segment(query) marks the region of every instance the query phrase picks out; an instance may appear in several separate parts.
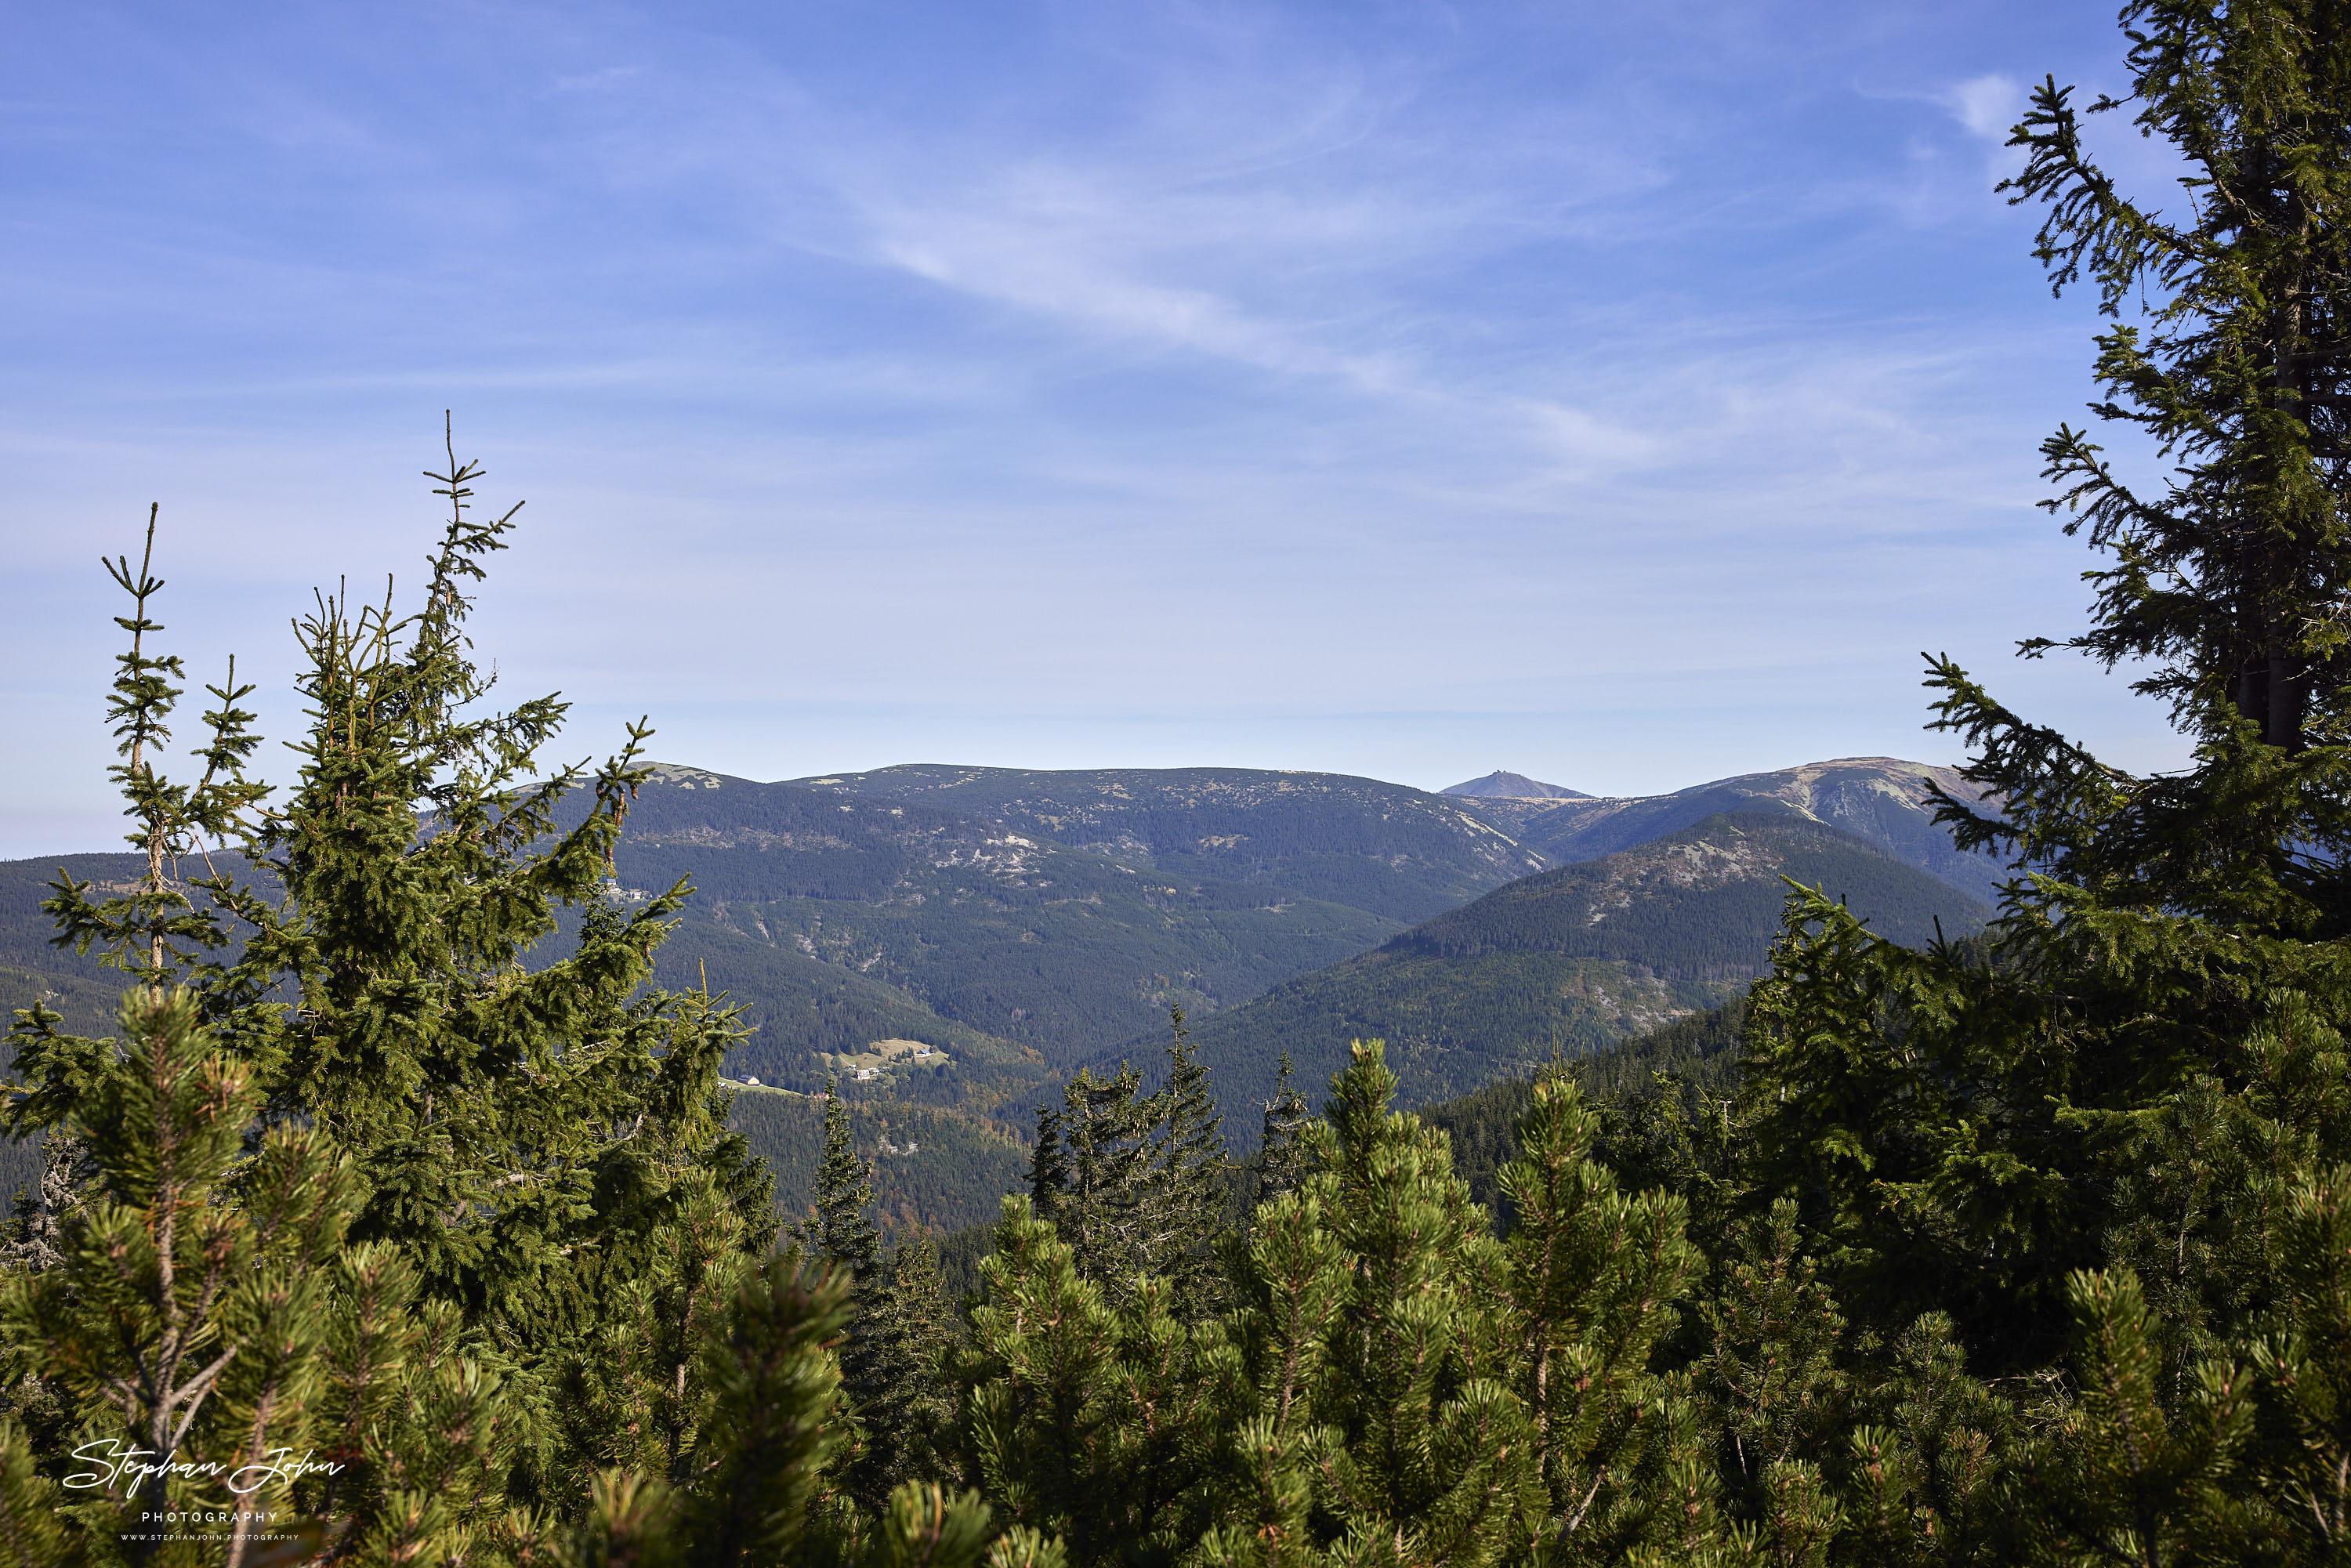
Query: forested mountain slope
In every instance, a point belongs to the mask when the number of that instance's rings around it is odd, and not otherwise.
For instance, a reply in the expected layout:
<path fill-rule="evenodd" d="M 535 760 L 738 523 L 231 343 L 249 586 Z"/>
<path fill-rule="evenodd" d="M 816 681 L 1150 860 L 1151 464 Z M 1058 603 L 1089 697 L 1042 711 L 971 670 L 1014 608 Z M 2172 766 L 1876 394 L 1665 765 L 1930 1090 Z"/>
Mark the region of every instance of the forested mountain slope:
<path fill-rule="evenodd" d="M 1589 860 L 1658 838 L 1721 811 L 1774 811 L 1815 821 L 1845 831 L 1988 904 L 2006 873 L 1993 857 L 1959 852 L 1935 819 L 1928 790 L 1930 780 L 1963 800 L 1976 801 L 1981 793 L 1950 768 L 1881 757 L 1845 758 L 1717 780 L 1659 797 L 1572 800 L 1551 806 L 1532 801 L 1482 801 L 1489 814 L 1509 814 L 1505 825 L 1531 851 L 1553 864 Z"/>
<path fill-rule="evenodd" d="M 1129 863 L 936 806 L 737 779 L 670 766 L 642 789 L 615 857 L 624 897 L 648 896 L 687 876 L 696 888 L 685 922 L 664 952 L 665 977 L 693 960 L 710 963 L 712 978 L 754 1007 L 762 1031 L 732 1060 L 746 1071 L 791 1080 L 796 1053 L 842 1049 L 831 1033 L 818 1038 L 789 1020 L 810 1014 L 810 986 L 844 975 L 886 987 L 946 1022 L 1027 1051 L 1047 1065 L 1069 1065 L 1102 1044 L 1155 1027 L 1173 1001 L 1203 1014 L 1238 1003 L 1280 979 L 1377 944 L 1401 923 L 1370 910 L 1304 896 L 1289 888 Z M 893 1022 L 890 1033 L 954 1049 L 956 1041 Z"/>
<path fill-rule="evenodd" d="M 848 1124 L 856 1155 L 873 1161 L 877 1222 L 887 1239 L 896 1239 L 925 1231 L 955 1230 L 995 1219 L 1004 1192 L 1024 1188 L 1029 1149 L 1019 1124 L 904 1103 L 851 1102 Z M 807 1211 L 823 1148 L 823 1102 L 820 1098 L 767 1090 L 737 1091 L 730 1123 L 769 1166 L 778 1209 L 790 1221 Z"/>
<path fill-rule="evenodd" d="M 1473 800 L 1347 775 L 1217 768 L 1060 771 L 933 765 L 911 765 L 798 780 L 810 789 L 967 813 L 1014 832 L 1106 853 L 1126 865 L 1176 879 L 1207 877 L 1272 885 L 1407 922 L 1437 913 L 1551 862 L 1524 849 Z"/>
<path fill-rule="evenodd" d="M 1284 983 L 1241 1008 L 1196 1021 L 1194 1033 L 1238 1142 L 1255 1136 L 1254 1106 L 1269 1095 L 1280 1052 L 1290 1052 L 1301 1085 L 1320 1086 L 1344 1063 L 1351 1039 L 1384 1037 L 1406 1105 L 1461 1095 L 1558 1053 L 1576 1057 L 1729 1000 L 1766 967 L 1791 878 L 1843 898 L 1877 930 L 1907 945 L 1974 932 L 1991 916 L 1989 907 L 1846 833 L 1790 814 L 1725 813 L 1635 849 L 1528 877 L 1396 936 L 1380 948 Z M 1146 1035 L 1100 1060 L 1146 1059 L 1155 1046 Z"/>
<path fill-rule="evenodd" d="M 1395 936 L 1382 950 L 1467 959 L 1509 952 L 1548 952 L 1636 963 L 1663 975 L 1689 979 L 1743 979 L 1761 971 L 1780 924 L 1789 880 L 1821 888 L 1850 904 L 1881 935 L 1909 946 L 1923 946 L 1942 930 L 1953 937 L 1977 929 L 1991 917 L 1991 907 L 1842 831 L 1791 815 L 1743 811 L 1719 814 L 1630 850 L 1526 877 Z"/>
<path fill-rule="evenodd" d="M 1681 827 L 1710 801 L 1834 816 L 1913 864 L 1930 859 L 1989 882 L 1925 817 L 1922 765 L 1865 758 L 1739 779 L 1643 801 L 1446 796 L 1343 776 L 1233 769 L 1036 770 L 912 767 L 768 785 L 686 767 L 663 767 L 633 803 L 614 864 L 621 897 L 640 902 L 687 876 L 697 890 L 657 963 L 660 984 L 726 991 L 750 1032 L 727 1059 L 731 1073 L 808 1092 L 839 1072 L 844 1093 L 1020 1117 L 1047 1081 L 1125 1040 L 1155 1041 L 1169 1003 L 1182 1003 L 1207 1040 L 1231 1038 L 1258 1077 L 1294 1030 L 1326 1055 L 1353 1033 L 1389 1033 L 1416 1094 L 1469 1088 L 1528 1056 L 1587 1050 L 1718 999 L 1754 966 L 1753 937 L 1776 913 L 1776 881 L 1682 897 L 1652 889 L 1568 945 L 1495 930 L 1497 921 L 1546 923 L 1553 889 L 1584 883 L 1510 878 Z M 59 865 L 100 885 L 136 875 L 133 856 L 99 853 L 0 863 L 0 1004 L 24 1007 L 44 991 L 82 1028 L 109 1028 L 117 988 L 90 960 L 50 947 L 39 903 Z M 1437 918 L 1388 950 L 1370 953 L 1404 924 L 1396 911 Z M 1304 976 L 1235 1026 L 1218 1016 Z M 1508 897 L 1455 907 L 1509 883 Z"/>

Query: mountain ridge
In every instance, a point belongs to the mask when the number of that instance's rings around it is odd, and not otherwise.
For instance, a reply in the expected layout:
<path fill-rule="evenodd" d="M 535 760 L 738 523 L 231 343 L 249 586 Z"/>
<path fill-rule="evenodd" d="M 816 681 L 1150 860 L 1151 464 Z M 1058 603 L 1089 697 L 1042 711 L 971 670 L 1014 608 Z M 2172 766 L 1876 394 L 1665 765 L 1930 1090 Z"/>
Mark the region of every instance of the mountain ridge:
<path fill-rule="evenodd" d="M 1592 859 L 1658 838 L 1722 811 L 1766 810 L 1804 817 L 1854 834 L 1983 902 L 1995 904 L 2009 872 L 1994 855 L 1959 852 L 1946 828 L 1933 821 L 1935 786 L 1970 805 L 1986 804 L 1986 795 L 1951 768 L 1881 756 L 1836 758 L 1715 779 L 1660 796 L 1593 798 L 1552 803 L 1496 800 L 1480 802 L 1531 851 L 1557 864 Z"/>
<path fill-rule="evenodd" d="M 1076 849 L 1092 849 L 1134 869 L 1272 883 L 1410 923 L 1548 863 L 1471 800 L 1348 774 L 1219 768 L 1048 770 L 908 763 L 862 773 L 831 774 L 788 781 L 791 786 L 955 810 Z"/>
<path fill-rule="evenodd" d="M 1245 1145 L 1256 1137 L 1249 1109 L 1270 1095 L 1277 1052 L 1291 1052 L 1301 1085 L 1314 1086 L 1343 1066 L 1349 1040 L 1385 1038 L 1404 1105 L 1468 1092 L 1559 1053 L 1578 1056 L 1732 999 L 1768 965 L 1792 879 L 1845 898 L 1880 934 L 1908 946 L 1970 934 L 1992 915 L 1991 907 L 1848 832 L 1786 812 L 1719 813 L 1654 841 L 1516 881 L 1396 935 L 1378 948 L 1283 982 L 1238 1008 L 1195 1022 L 1192 1038 L 1228 1114 L 1228 1134 Z M 1144 1035 L 1094 1059 L 1098 1066 L 1149 1054 L 1153 1038 Z"/>
<path fill-rule="evenodd" d="M 904 1097 L 996 1115 L 1081 1061 L 1155 1030 L 1175 1003 L 1203 1024 L 1287 982 L 1373 951 L 1513 883 L 1669 835 L 1724 809 L 1833 822 L 1917 869 L 1960 867 L 1949 880 L 1980 899 L 1997 880 L 1988 858 L 1959 856 L 1927 812 L 1928 784 L 1964 789 L 1949 768 L 1862 757 L 1715 780 L 1663 797 L 1562 798 L 1446 795 L 1348 775 L 1225 768 L 1048 770 L 916 765 L 765 784 L 680 762 L 656 762 L 616 851 L 614 896 L 640 904 L 685 877 L 697 888 L 658 960 L 660 983 L 690 989 L 704 977 L 745 1005 L 750 1034 L 730 1057 L 730 1071 L 810 1090 L 838 1071 L 857 1098 Z M 87 1016 L 101 1011 L 106 983 L 92 960 L 48 948 L 40 886 L 60 862 L 100 883 L 137 874 L 132 857 L 119 852 L 0 864 L 0 988 L 24 999 L 47 988 Z M 1516 952 L 1495 969 L 1497 984 L 1520 988 L 1573 982 L 1598 1018 L 1588 1044 L 1614 1037 L 1618 1019 L 1662 1018 L 1708 1000 L 1709 974 L 1677 971 L 1668 985 L 1634 946 L 1605 953 Z"/>
<path fill-rule="evenodd" d="M 1447 787 L 1437 792 L 1445 795 L 1475 798 L 1498 798 L 1521 800 L 1585 800 L 1593 798 L 1586 793 L 1533 779 L 1524 775 L 1506 770 L 1497 770 L 1487 775 Z"/>

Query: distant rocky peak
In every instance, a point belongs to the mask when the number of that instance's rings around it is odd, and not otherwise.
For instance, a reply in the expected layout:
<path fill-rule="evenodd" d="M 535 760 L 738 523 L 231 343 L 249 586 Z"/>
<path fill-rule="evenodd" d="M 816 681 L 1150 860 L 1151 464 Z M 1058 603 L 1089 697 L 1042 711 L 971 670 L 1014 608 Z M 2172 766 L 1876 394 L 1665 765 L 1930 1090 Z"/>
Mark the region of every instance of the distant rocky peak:
<path fill-rule="evenodd" d="M 1451 786 L 1439 792 L 1447 795 L 1501 799 L 1581 800 L 1593 798 L 1585 793 L 1542 782 L 1515 772 L 1498 770 L 1481 778 Z"/>

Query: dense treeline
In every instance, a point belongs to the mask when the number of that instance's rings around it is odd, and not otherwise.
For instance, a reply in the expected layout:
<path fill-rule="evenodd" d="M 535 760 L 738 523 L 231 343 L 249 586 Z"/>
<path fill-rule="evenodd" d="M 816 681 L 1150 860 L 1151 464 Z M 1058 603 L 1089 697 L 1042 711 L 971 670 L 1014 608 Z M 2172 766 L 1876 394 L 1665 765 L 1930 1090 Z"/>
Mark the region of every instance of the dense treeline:
<path fill-rule="evenodd" d="M 0 1281 L 0 1552 L 24 1563 L 277 1561 L 1115 1565 L 2322 1563 L 2351 1559 L 2351 613 L 2341 482 L 2351 470 L 2348 16 L 2311 3 L 2127 8 L 2137 113 L 2197 170 L 2185 228 L 2128 205 L 2083 157 L 2069 95 L 2047 83 L 2021 129 L 2020 195 L 2052 203 L 2040 253 L 2057 277 L 2147 312 L 2100 338 L 2101 417 L 2144 426 L 2176 464 L 2162 497 L 2127 492 L 2078 431 L 2044 446 L 2060 501 L 2113 557 L 2080 649 L 2134 665 L 2197 744 L 2191 769 L 2139 779 L 2016 716 L 1947 659 L 1929 680 L 2000 814 L 1943 801 L 1960 843 L 2001 852 L 2017 873 L 1983 942 L 1904 947 L 1814 889 L 1792 892 L 1772 963 L 1745 1001 L 1655 1050 L 1691 1072 L 1603 1095 L 1563 1065 L 1526 1088 L 1507 1147 L 1478 1105 L 1458 1116 L 1472 1157 L 1496 1159 L 1506 1227 L 1476 1200 L 1444 1131 L 1402 1113 L 1380 1042 L 1355 1043 L 1317 1116 L 1286 1083 L 1263 1100 L 1242 1181 L 1179 1012 L 1160 1079 L 1079 1073 L 1040 1113 L 1024 1194 L 1008 1195 L 960 1322 L 927 1241 L 884 1252 L 846 1100 L 830 1098 L 811 1207 L 785 1249 L 769 1252 L 768 1181 L 725 1124 L 716 1071 L 733 1022 L 704 995 L 639 991 L 679 890 L 627 916 L 599 893 L 637 767 L 626 752 L 599 773 L 596 813 L 558 834 L 527 764 L 559 705 L 469 720 L 460 587 L 502 528 L 454 518 L 423 611 L 409 621 L 328 603 L 308 627 L 315 724 L 290 800 L 261 815 L 234 679 L 217 687 L 202 782 L 173 786 L 154 767 L 177 668 L 144 650 L 152 580 L 117 563 L 136 604 L 114 706 L 149 873 L 110 899 L 61 881 L 50 912 L 131 979 L 117 1046 L 68 1035 L 40 1009 L 21 1020 L 13 1127 L 52 1129 L 55 1159 Z M 277 875 L 283 903 L 165 873 L 175 849 L 235 833 Z M 564 901 L 590 908 L 569 958 L 531 972 L 515 959 Z"/>
<path fill-rule="evenodd" d="M 1541 1071 L 1571 1079 L 1590 1100 L 1623 1112 L 1663 1090 L 1685 1101 L 1721 1097 L 1733 1089 L 1746 1011 L 1744 997 L 1581 1056 L 1562 1056 Z M 1416 1119 L 1447 1136 L 1454 1170 L 1505 1233 L 1512 1218 L 1499 1183 L 1501 1170 L 1520 1154 L 1519 1130 L 1535 1104 L 1537 1076 L 1531 1074 L 1499 1079 L 1468 1093 L 1416 1110 Z M 992 1253 L 997 1226 L 990 1222 L 953 1230 L 936 1239 L 938 1267 L 950 1301 L 959 1301 L 981 1289 L 980 1262 Z M 1258 1140 L 1227 1136 L 1227 1145 L 1237 1152 L 1226 1173 L 1231 1193 L 1224 1210 L 1244 1228 L 1259 1192 L 1265 1155 Z M 754 1146 L 767 1152 L 754 1133 Z"/>
<path fill-rule="evenodd" d="M 1661 1092 L 1683 1104 L 1733 1092 L 1747 1007 L 1743 997 L 1585 1056 L 1561 1059 L 1541 1071 L 1572 1081 L 1589 1100 L 1624 1113 Z M 1511 1219 L 1499 1173 L 1520 1153 L 1518 1130 L 1535 1107 L 1537 1077 L 1532 1075 L 1502 1079 L 1467 1094 L 1417 1110 L 1418 1120 L 1447 1134 L 1456 1172 L 1468 1186 L 1473 1198 L 1495 1216 L 1498 1226 L 1506 1231 Z"/>

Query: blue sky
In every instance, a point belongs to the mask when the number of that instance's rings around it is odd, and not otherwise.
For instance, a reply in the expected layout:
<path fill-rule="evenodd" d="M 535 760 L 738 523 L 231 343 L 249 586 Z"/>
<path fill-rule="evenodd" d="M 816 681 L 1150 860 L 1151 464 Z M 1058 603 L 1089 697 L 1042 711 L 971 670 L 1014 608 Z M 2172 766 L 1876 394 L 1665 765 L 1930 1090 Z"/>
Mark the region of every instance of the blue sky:
<path fill-rule="evenodd" d="M 18 758 L 0 784 L 0 855 L 100 847 L 115 831 L 100 709 L 117 608 L 94 558 L 130 548 L 156 500 L 169 638 L 209 680 L 230 651 L 264 683 L 273 733 L 290 730 L 291 617 L 317 585 L 413 577 L 437 525 L 426 481 L 446 406 L 493 501 L 528 500 L 475 622 L 509 693 L 560 689 L 577 702 L 567 755 L 601 754 L 626 716 L 653 715 L 659 757 L 765 779 L 926 760 L 1053 767 L 1210 764 L 1333 769 L 1437 787 L 1501 766 L 1590 791 L 1635 793 L 1843 754 L 1956 755 L 1921 726 L 1917 651 L 1949 649 L 2025 709 L 2141 768 L 2180 759 L 2162 718 L 2093 668 L 2012 661 L 2014 640 L 2081 624 L 2085 556 L 2038 510 L 2037 441 L 2087 399 L 2088 303 L 2053 300 L 2028 253 L 2036 216 L 1991 193 L 2028 79 L 2119 87 L 2119 38 L 2106 6 L 1785 4 L 772 4 L 287 5 L 10 5 L 0 69 L 1 517 L 11 612 L 0 709 Z M 2126 183 L 2161 192 L 2162 154 L 2112 125 L 2101 134 Z"/>

